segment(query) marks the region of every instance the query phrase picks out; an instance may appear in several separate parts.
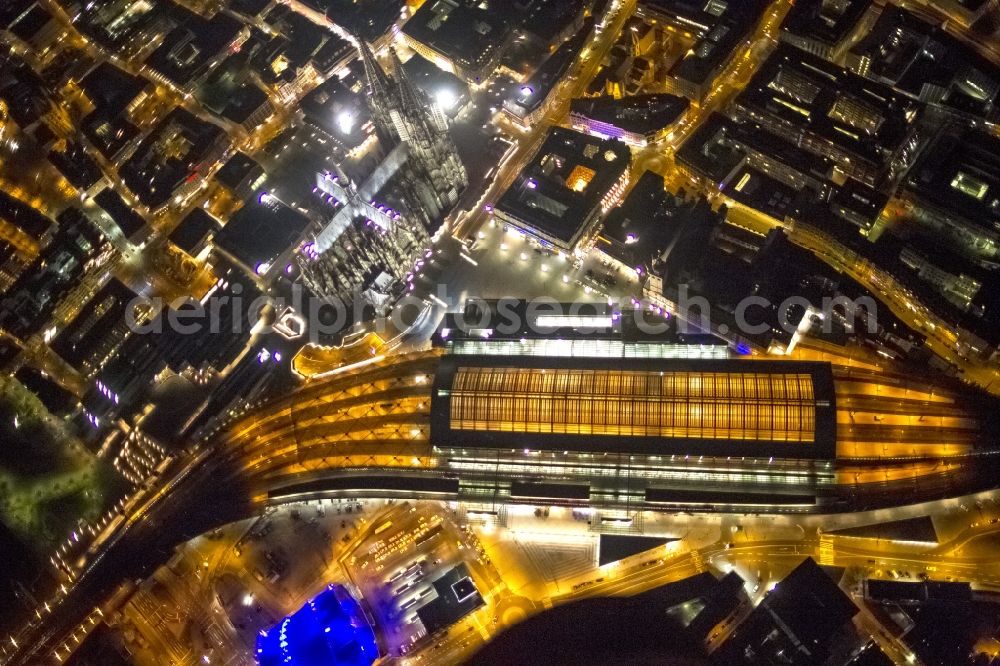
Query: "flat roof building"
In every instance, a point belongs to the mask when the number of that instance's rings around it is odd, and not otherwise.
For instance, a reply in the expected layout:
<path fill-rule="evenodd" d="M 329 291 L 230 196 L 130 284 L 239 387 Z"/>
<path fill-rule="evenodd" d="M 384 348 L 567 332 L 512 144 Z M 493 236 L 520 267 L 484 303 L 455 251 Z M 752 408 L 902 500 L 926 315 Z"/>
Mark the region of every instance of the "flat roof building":
<path fill-rule="evenodd" d="M 619 202 L 628 184 L 631 155 L 629 148 L 620 141 L 597 138 L 555 126 L 534 157 L 495 206 L 495 213 L 498 219 L 538 239 L 541 243 L 568 251 L 573 249 L 591 232 L 598 219 Z"/>
<path fill-rule="evenodd" d="M 853 71 L 895 88 L 938 109 L 963 117 L 1000 121 L 1000 71 L 974 49 L 948 34 L 938 25 L 933 25 L 895 5 L 887 5 L 867 36 L 851 49 L 846 58 L 847 64 Z"/>
<path fill-rule="evenodd" d="M 871 187 L 877 186 L 909 165 L 915 156 L 917 140 L 913 121 L 920 105 L 908 97 L 787 44 L 780 44 L 735 101 L 735 116 L 737 120 L 756 123 L 813 154 L 832 160 L 841 172 Z"/>
<path fill-rule="evenodd" d="M 662 0 L 653 0 L 642 4 L 639 14 L 657 21 L 661 20 L 687 35 L 693 36 L 697 41 L 670 69 L 669 78 L 675 91 L 695 100 L 702 100 L 714 86 L 715 79 L 741 50 L 740 46 L 755 29 L 768 3 L 762 0 L 744 0 L 740 2 L 726 2 L 715 0 L 703 3 L 673 2 Z"/>
<path fill-rule="evenodd" d="M 198 257 L 222 228 L 222 224 L 201 207 L 195 207 L 178 225 L 169 235 L 168 240 L 181 250 L 193 257 Z"/>
<path fill-rule="evenodd" d="M 525 433 L 531 433 L 530 448 L 546 451 L 607 452 L 653 456 L 687 455 L 773 457 L 807 460 L 832 460 L 836 454 L 836 411 L 833 380 L 829 364 L 761 361 L 680 359 L 516 358 L 501 360 L 493 356 L 444 357 L 437 375 L 432 400 L 432 443 L 436 448 L 495 449 L 525 446 Z"/>
<path fill-rule="evenodd" d="M 427 0 L 406 23 L 401 33 L 408 46 L 440 67 L 461 77 L 471 84 L 479 84 L 485 81 L 497 67 L 502 53 L 512 35 L 512 29 L 502 11 L 490 4 L 473 0 Z"/>
<path fill-rule="evenodd" d="M 659 141 L 689 108 L 690 103 L 686 98 L 664 93 L 632 96 L 620 99 L 608 96 L 603 97 L 575 99 L 571 102 L 570 119 L 574 128 L 604 138 L 619 139 L 633 146 L 640 147 Z"/>
<path fill-rule="evenodd" d="M 831 61 L 838 61 L 846 48 L 852 44 L 858 33 L 864 26 L 862 18 L 872 5 L 872 0 L 798 0 L 790 9 L 781 27 L 780 39 L 799 48 Z"/>
<path fill-rule="evenodd" d="M 711 114 L 677 151 L 677 162 L 683 174 L 706 188 L 722 192 L 732 200 L 781 221 L 808 221 L 822 227 L 845 222 L 865 230 L 870 229 L 886 205 L 888 194 L 853 179 L 836 181 L 836 161 L 806 150 L 768 126 L 752 122 L 736 123 L 719 114 Z"/>
<path fill-rule="evenodd" d="M 175 196 L 180 196 L 200 186 L 198 175 L 205 176 L 222 154 L 228 144 L 228 139 L 224 131 L 217 126 L 201 120 L 183 108 L 176 108 L 146 137 L 120 171 L 123 181 L 142 203 L 151 209 L 158 209 Z"/>
<path fill-rule="evenodd" d="M 713 663 L 728 664 L 768 665 L 778 663 L 794 666 L 813 666 L 824 662 L 840 632 L 852 627 L 851 620 L 860 611 L 851 600 L 811 557 L 807 559 L 776 585 L 774 590 L 768 593 L 747 619 L 736 628 L 725 642 L 713 655 Z"/>
<path fill-rule="evenodd" d="M 903 196 L 915 206 L 919 218 L 941 229 L 971 253 L 995 259 L 1000 252 L 1000 139 L 988 132 L 980 130 L 942 132 L 925 151 L 906 179 Z"/>
<path fill-rule="evenodd" d="M 164 10 L 165 17 L 173 27 L 166 35 L 160 45 L 145 61 L 146 70 L 155 78 L 188 92 L 211 71 L 224 54 L 235 49 L 249 34 L 249 29 L 227 12 L 218 12 L 209 19 L 169 1 Z"/>

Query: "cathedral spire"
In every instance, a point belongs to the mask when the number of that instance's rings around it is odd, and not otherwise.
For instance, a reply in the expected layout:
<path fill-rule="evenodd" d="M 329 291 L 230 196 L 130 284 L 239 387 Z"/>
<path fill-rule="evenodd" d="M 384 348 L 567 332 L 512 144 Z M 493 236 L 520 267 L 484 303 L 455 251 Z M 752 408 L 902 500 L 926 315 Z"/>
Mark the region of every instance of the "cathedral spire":
<path fill-rule="evenodd" d="M 380 135 L 384 134 L 393 125 L 389 115 L 390 109 L 393 105 L 393 85 L 377 60 L 369 45 L 359 33 L 354 32 L 350 34 L 355 41 L 362 59 L 369 90 L 369 105 L 372 110 L 375 123 Z"/>

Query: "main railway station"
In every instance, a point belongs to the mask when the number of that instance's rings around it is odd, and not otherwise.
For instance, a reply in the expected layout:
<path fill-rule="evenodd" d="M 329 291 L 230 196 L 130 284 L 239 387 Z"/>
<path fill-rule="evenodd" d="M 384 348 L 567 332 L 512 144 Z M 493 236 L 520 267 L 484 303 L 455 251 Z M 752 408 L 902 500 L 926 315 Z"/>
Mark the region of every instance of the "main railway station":
<path fill-rule="evenodd" d="M 562 505 L 629 511 L 839 512 L 851 508 L 887 506 L 972 492 L 989 477 L 988 400 L 958 385 L 927 385 L 922 378 L 888 366 L 877 367 L 850 355 L 804 351 L 794 357 L 741 355 L 714 338 L 681 332 L 671 324 L 649 333 L 641 313 L 600 306 L 584 314 L 532 313 L 523 302 L 505 312 L 498 302 L 446 318 L 431 350 L 382 359 L 308 384 L 296 393 L 240 419 L 222 434 L 226 446 L 243 446 L 250 475 L 272 501 L 356 492 L 397 497 L 416 496 L 457 501 L 478 511 L 494 512 L 509 504 Z"/>

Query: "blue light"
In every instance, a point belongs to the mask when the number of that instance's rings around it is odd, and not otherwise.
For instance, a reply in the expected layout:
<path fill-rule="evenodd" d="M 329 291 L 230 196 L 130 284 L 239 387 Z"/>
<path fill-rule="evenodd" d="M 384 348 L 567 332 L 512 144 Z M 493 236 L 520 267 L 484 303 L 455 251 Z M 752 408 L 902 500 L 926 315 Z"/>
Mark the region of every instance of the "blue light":
<path fill-rule="evenodd" d="M 370 666 L 379 656 L 373 631 L 360 607 L 343 586 L 335 585 L 329 587 L 294 614 L 286 618 L 269 632 L 261 632 L 257 641 L 257 657 L 259 666 Z"/>

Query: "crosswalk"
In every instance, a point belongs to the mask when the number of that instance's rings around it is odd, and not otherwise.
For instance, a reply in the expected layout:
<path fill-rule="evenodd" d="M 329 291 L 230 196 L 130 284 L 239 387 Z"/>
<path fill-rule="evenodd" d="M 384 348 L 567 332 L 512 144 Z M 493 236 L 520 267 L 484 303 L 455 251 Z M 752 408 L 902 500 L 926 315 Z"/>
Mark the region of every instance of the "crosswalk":
<path fill-rule="evenodd" d="M 833 566 L 835 563 L 835 549 L 832 536 L 828 534 L 821 534 L 820 537 L 819 555 L 818 562 L 821 566 Z"/>
<path fill-rule="evenodd" d="M 693 564 L 698 573 L 704 573 L 708 568 L 703 558 L 702 553 L 698 550 L 691 550 L 691 556 Z"/>

